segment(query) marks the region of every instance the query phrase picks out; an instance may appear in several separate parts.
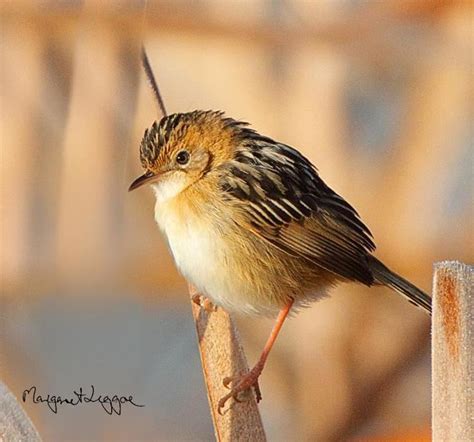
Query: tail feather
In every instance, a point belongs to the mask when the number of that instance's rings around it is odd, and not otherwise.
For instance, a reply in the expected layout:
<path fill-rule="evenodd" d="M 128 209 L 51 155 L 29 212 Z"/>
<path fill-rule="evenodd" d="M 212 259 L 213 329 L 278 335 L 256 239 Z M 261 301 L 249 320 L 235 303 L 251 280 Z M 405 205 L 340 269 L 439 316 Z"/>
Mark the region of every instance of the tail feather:
<path fill-rule="evenodd" d="M 376 258 L 370 255 L 369 260 L 369 266 L 376 282 L 387 286 L 398 292 L 406 298 L 413 304 L 424 309 L 427 313 L 431 315 L 431 297 L 403 278 L 390 270 L 381 262 Z"/>

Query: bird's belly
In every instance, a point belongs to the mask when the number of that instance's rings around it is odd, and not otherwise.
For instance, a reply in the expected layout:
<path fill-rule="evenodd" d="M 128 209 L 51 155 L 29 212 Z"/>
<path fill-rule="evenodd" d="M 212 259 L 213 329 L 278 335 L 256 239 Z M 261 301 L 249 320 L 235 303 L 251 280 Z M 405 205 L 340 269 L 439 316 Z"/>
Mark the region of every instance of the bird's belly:
<path fill-rule="evenodd" d="M 243 273 L 239 267 L 239 260 L 234 256 L 235 250 L 228 247 L 229 238 L 224 239 L 225 234 L 222 228 L 217 228 L 204 224 L 198 220 L 187 220 L 187 222 L 179 222 L 168 214 L 161 213 L 157 208 L 155 214 L 157 222 L 165 234 L 176 264 L 183 276 L 198 289 L 200 293 L 207 297 L 215 304 L 224 308 L 229 311 L 248 313 L 260 313 L 273 314 L 279 310 L 280 306 L 275 304 L 272 299 L 267 299 L 259 295 L 256 282 L 249 278 L 242 277 Z"/>

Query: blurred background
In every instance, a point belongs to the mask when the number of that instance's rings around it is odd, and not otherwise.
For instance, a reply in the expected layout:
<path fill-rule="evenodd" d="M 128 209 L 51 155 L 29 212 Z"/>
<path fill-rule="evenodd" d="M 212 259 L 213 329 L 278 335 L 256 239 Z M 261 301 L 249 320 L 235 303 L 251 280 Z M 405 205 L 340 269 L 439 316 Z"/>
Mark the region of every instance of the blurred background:
<path fill-rule="evenodd" d="M 356 0 L 241 0 L 149 1 L 144 19 L 144 1 L 3 1 L 1 2 L 1 218 L 0 377 L 19 398 L 25 388 L 36 385 L 40 392 L 70 396 L 73 390 L 94 384 L 98 393 L 131 395 L 146 408 L 124 407 L 122 416 L 109 416 L 96 406 L 62 407 L 55 416 L 44 405 L 24 404 L 44 440 L 210 440 L 213 436 L 185 281 L 178 275 L 164 241 L 153 221 L 154 197 L 149 189 L 127 194 L 129 182 L 141 173 L 137 150 L 145 128 L 160 116 L 140 66 L 139 51 L 144 41 L 169 113 L 201 109 L 221 109 L 234 118 L 249 121 L 258 131 L 298 148 L 316 164 L 323 178 L 354 205 L 373 232 L 378 246 L 377 257 L 430 293 L 433 262 L 450 258 L 473 262 L 473 177 L 472 172 L 473 14 L 471 1 L 411 0 L 360 1 Z M 286 323 L 261 380 L 263 399 L 260 407 L 269 440 L 363 441 L 430 440 L 430 353 L 429 318 L 389 290 L 346 285 Z M 271 328 L 271 320 L 237 317 L 249 363 L 254 364 Z"/>

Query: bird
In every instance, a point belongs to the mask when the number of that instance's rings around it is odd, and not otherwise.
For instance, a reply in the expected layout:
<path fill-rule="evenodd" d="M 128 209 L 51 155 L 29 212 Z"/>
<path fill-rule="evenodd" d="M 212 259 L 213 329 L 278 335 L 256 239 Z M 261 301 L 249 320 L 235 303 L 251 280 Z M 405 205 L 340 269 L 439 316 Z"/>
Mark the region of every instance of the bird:
<path fill-rule="evenodd" d="M 431 297 L 392 271 L 373 255 L 375 245 L 372 234 L 355 209 L 324 182 L 315 166 L 296 149 L 257 132 L 248 123 L 231 118 L 221 111 L 196 111 L 166 115 L 145 130 L 140 146 L 140 160 L 144 173 L 129 186 L 130 191 L 149 184 L 156 197 L 155 220 L 166 238 L 179 271 L 211 303 L 230 312 L 276 317 L 275 325 L 255 366 L 246 374 L 233 378 L 224 378 L 224 384 L 231 390 L 218 403 L 219 413 L 231 397 L 238 401 L 244 392 L 254 389 L 257 401 L 262 398 L 258 382 L 269 353 L 287 316 L 326 296 L 332 287 L 345 282 L 354 282 L 369 286 L 384 285 L 401 294 L 413 304 L 431 314 Z"/>

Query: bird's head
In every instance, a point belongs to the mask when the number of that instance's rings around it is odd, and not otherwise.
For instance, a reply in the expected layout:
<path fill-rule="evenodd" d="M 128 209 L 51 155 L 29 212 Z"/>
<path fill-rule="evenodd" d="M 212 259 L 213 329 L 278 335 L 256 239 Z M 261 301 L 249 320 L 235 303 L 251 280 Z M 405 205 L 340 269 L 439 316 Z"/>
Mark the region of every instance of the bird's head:
<path fill-rule="evenodd" d="M 210 171 L 232 157 L 236 141 L 236 135 L 245 124 L 225 117 L 222 112 L 210 111 L 196 111 L 187 113 L 177 113 L 162 118 L 159 122 L 155 122 L 145 132 L 140 147 L 140 158 L 144 173 L 130 185 L 129 192 L 145 184 L 151 184 L 157 194 L 166 199 L 170 198 L 178 194 L 201 179 Z"/>

